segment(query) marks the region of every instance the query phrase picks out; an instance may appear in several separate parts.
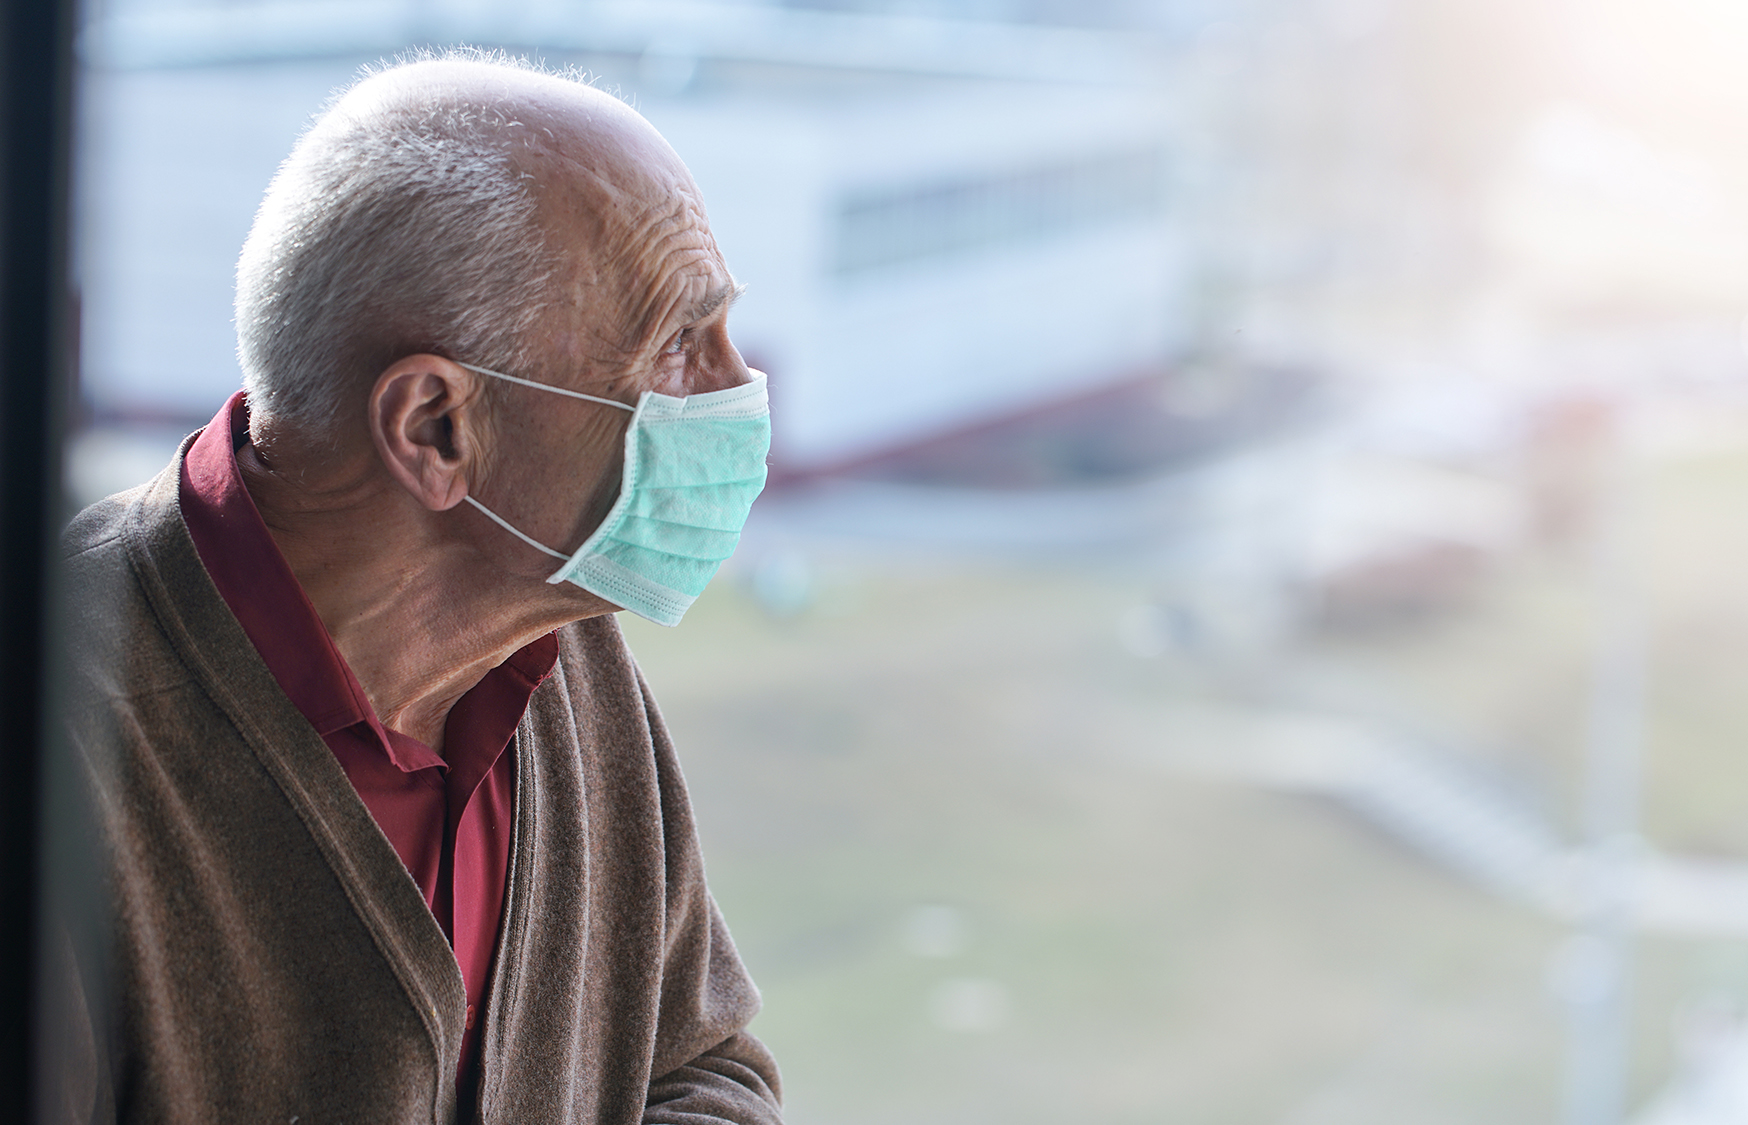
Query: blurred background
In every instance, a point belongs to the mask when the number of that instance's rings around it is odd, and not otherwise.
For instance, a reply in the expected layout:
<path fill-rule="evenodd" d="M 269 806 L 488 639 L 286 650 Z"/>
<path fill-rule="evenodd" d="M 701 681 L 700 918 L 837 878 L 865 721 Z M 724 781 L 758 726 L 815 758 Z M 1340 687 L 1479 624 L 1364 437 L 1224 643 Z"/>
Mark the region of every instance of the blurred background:
<path fill-rule="evenodd" d="M 767 999 L 755 1028 L 779 1053 L 795 1125 L 1031 1123 L 1727 1125 L 1748 1115 L 1748 392 L 1748 8 L 1732 0 L 624 0 L 91 0 L 83 26 L 77 192 L 82 402 L 67 478 L 80 503 L 147 479 L 236 386 L 231 272 L 258 198 L 302 126 L 362 66 L 412 47 L 475 43 L 578 69 L 641 109 L 690 163 L 745 297 L 734 313 L 736 342 L 773 383 L 773 478 L 734 561 L 678 631 L 623 621 L 683 750 L 715 891 Z"/>

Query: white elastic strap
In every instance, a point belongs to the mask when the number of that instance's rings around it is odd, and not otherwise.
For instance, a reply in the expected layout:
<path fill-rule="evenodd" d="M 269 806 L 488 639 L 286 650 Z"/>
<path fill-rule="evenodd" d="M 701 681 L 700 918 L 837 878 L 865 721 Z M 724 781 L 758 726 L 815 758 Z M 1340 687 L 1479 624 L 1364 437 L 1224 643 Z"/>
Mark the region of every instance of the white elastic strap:
<path fill-rule="evenodd" d="M 635 412 L 636 407 L 619 401 L 590 395 L 502 373 L 456 360 L 460 366 L 472 371 L 517 384 L 575 398 L 619 408 L 628 412 Z"/>
<path fill-rule="evenodd" d="M 550 548 L 527 535 L 493 512 L 470 495 L 462 498 L 486 515 L 500 526 L 531 546 L 555 558 L 569 562 L 570 556 Z"/>

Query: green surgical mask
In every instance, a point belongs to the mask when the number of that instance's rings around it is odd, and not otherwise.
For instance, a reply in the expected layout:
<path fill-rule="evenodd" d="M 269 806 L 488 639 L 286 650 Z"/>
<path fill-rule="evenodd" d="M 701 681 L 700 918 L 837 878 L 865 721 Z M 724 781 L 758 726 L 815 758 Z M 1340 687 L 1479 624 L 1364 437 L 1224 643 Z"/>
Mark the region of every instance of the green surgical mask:
<path fill-rule="evenodd" d="M 469 495 L 465 500 L 526 543 L 563 562 L 546 581 L 572 583 L 657 624 L 674 626 L 736 547 L 752 504 L 764 487 L 770 438 L 769 407 L 764 375 L 737 387 L 679 398 L 645 391 L 635 407 L 462 363 L 468 370 L 517 384 L 622 409 L 633 414 L 625 436 L 622 480 L 618 499 L 601 524 L 574 553 L 568 555 L 532 539 Z"/>

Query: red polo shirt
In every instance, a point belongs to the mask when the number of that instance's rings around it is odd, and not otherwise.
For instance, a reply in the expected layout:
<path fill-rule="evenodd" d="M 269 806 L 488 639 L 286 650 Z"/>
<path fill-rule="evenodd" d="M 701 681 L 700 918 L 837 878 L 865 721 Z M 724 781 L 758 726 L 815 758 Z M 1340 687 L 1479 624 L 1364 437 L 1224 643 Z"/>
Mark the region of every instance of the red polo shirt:
<path fill-rule="evenodd" d="M 467 1021 L 457 1073 L 464 1099 L 477 1082 L 478 1013 L 483 1013 L 503 906 L 514 812 L 514 754 L 505 752 L 531 696 L 557 662 L 557 638 L 550 633 L 518 651 L 456 702 L 446 719 L 443 754 L 382 724 L 270 535 L 242 479 L 235 455 L 249 440 L 246 396 L 238 391 L 194 442 L 183 464 L 180 492 L 182 513 L 204 567 L 281 687 L 325 741 L 414 879 L 455 952 L 466 986 Z"/>

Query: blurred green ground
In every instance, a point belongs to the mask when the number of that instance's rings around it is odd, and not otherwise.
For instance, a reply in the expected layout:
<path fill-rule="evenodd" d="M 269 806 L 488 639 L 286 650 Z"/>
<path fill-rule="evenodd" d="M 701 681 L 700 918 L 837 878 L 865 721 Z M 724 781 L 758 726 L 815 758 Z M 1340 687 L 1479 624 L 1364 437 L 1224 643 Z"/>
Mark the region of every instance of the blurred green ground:
<path fill-rule="evenodd" d="M 1589 655 L 1582 552 L 1544 552 L 1501 564 L 1458 609 L 1387 629 L 1311 636 L 1234 680 L 1128 654 L 1117 641 L 1117 618 L 1153 593 L 1142 569 L 849 563 L 823 568 L 816 603 L 793 619 L 773 620 L 734 581 L 719 581 L 676 631 L 621 617 L 682 750 L 715 891 L 767 1001 L 756 1027 L 783 1062 L 794 1125 L 955 1125 L 1083 1122 L 1113 1125 L 1541 1125 L 1557 1119 L 1562 1019 L 1545 983 L 1563 928 L 1458 880 L 1327 801 L 1159 768 L 1154 751 L 1162 714 L 1215 696 L 1289 694 L 1297 703 L 1444 732 L 1537 786 L 1557 821 L 1570 825 Z M 1748 858 L 1748 693 L 1737 690 L 1748 646 L 1748 447 L 1662 461 L 1651 476 L 1647 547 L 1655 630 L 1646 820 L 1649 838 L 1665 850 Z M 1748 1000 L 1748 950 L 1737 940 L 1645 937 L 1636 966 L 1634 1104 L 1670 1077 L 1676 1025 L 1695 1005 Z M 928 905 L 955 907 L 966 921 L 964 948 L 930 957 L 906 947 L 906 926 Z M 969 1030 L 949 1030 L 930 1014 L 955 995 L 973 1000 Z"/>

